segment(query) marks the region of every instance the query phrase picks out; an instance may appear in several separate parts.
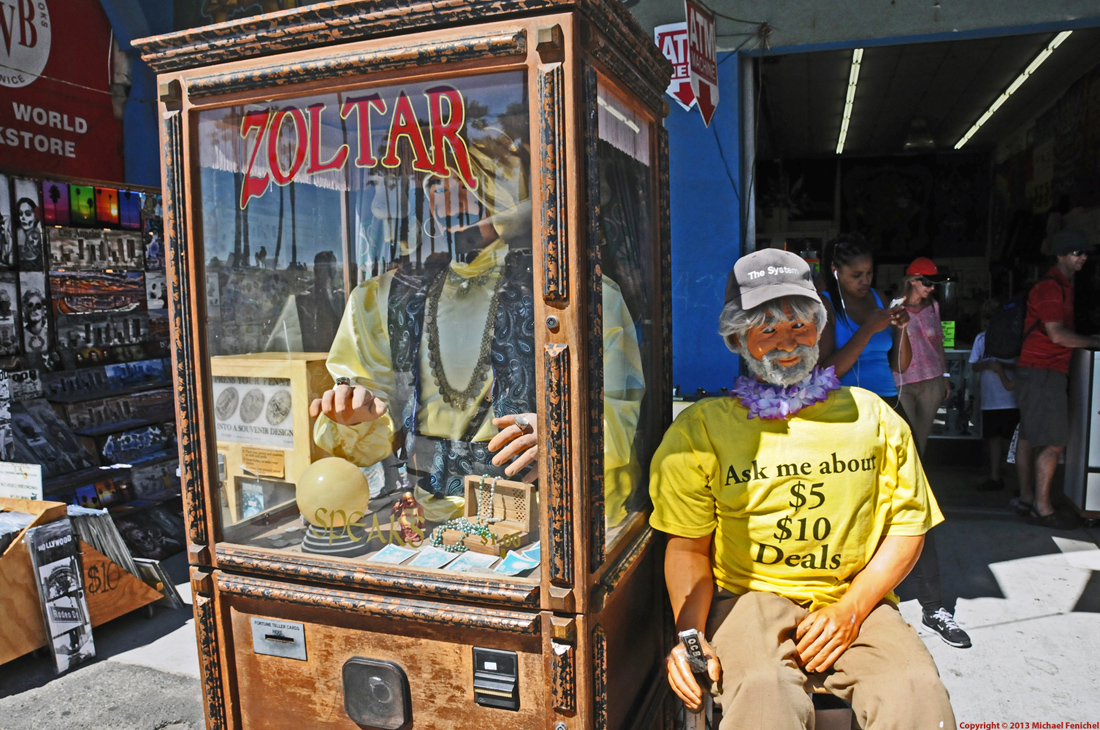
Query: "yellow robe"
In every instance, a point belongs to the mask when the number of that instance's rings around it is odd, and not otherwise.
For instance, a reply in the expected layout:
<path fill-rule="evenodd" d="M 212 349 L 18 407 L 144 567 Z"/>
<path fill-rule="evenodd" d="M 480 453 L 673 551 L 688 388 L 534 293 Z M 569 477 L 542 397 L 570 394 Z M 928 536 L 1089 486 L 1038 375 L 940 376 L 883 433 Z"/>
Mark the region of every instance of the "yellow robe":
<path fill-rule="evenodd" d="M 605 509 L 608 525 L 615 525 L 626 516 L 625 503 L 633 491 L 642 488 L 640 471 L 633 445 L 645 385 L 636 331 L 617 284 L 605 277 L 603 281 L 605 426 Z M 332 377 L 346 377 L 388 402 L 396 387 L 388 337 L 388 302 L 393 270 L 364 282 L 353 291 L 326 363 Z M 469 381 L 479 354 L 489 303 L 509 248 L 499 239 L 468 264 L 451 262 L 452 271 L 467 279 L 497 269 L 486 282 L 459 296 L 456 285 L 448 277 L 439 300 L 437 321 L 444 371 L 452 387 L 461 390 Z M 377 463 L 394 453 L 400 415 L 390 411 L 371 423 L 351 427 L 340 425 L 321 415 L 314 426 L 314 440 L 320 448 L 363 467 Z M 461 411 L 445 403 L 428 362 L 427 327 L 420 348 L 420 393 L 418 433 L 430 437 L 460 439 L 492 387 L 492 371 L 487 374 L 479 394 Z M 416 498 L 425 506 L 426 516 L 431 522 L 443 521 L 463 509 L 463 499 L 456 497 L 436 497 L 418 488 Z M 491 410 L 484 417 L 473 440 L 487 443 L 498 433 Z"/>

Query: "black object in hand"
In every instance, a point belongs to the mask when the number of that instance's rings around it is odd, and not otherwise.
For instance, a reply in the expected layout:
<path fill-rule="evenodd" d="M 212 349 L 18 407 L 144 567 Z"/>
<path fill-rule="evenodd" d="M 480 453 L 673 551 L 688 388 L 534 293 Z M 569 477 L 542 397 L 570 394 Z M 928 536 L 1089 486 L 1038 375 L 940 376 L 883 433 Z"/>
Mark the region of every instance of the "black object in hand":
<path fill-rule="evenodd" d="M 708 664 L 708 660 L 703 651 L 698 631 L 695 629 L 689 629 L 679 633 L 679 637 L 681 642 L 685 648 L 687 654 L 687 658 L 694 674 L 707 674 Z"/>

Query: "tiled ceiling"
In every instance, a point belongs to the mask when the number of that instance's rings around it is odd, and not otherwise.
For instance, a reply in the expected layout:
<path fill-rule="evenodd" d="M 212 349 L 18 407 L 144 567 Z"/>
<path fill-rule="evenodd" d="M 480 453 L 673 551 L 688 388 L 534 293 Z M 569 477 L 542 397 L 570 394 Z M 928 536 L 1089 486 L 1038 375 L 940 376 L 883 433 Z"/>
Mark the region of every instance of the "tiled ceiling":
<path fill-rule="evenodd" d="M 901 153 L 915 119 L 925 120 L 938 150 L 950 150 L 982 114 L 1056 35 L 1048 33 L 982 39 L 872 47 L 865 48 L 844 155 L 889 155 Z M 799 158 L 835 155 L 852 55 L 850 49 L 765 57 L 762 64 L 762 108 L 757 153 L 763 158 Z M 1055 101 L 1072 83 L 1100 63 L 1100 29 L 1076 30 L 970 140 L 965 149 L 989 149 Z"/>

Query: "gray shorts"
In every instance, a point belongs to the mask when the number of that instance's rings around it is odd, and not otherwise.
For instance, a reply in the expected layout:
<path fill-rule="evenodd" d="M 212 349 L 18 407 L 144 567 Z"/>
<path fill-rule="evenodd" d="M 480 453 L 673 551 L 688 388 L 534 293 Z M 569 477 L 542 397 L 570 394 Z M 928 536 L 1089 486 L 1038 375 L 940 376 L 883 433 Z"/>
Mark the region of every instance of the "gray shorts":
<path fill-rule="evenodd" d="M 1018 368 L 1016 372 L 1016 392 L 1020 416 L 1020 438 L 1028 441 L 1031 446 L 1066 446 L 1068 442 L 1068 414 L 1067 375 L 1053 370 L 1028 368 Z"/>

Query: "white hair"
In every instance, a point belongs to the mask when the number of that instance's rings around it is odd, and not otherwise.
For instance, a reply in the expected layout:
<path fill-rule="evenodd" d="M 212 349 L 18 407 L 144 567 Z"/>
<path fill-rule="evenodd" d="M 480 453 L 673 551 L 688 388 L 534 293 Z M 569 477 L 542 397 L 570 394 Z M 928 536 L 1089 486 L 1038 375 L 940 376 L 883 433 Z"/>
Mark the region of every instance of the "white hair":
<path fill-rule="evenodd" d="M 719 317 L 719 333 L 730 350 L 739 354 L 738 349 L 730 343 L 730 335 L 735 335 L 743 341 L 747 332 L 766 323 L 790 319 L 813 320 L 817 328 L 819 339 L 827 320 L 827 315 L 824 305 L 819 301 L 807 296 L 792 295 L 771 300 L 748 310 L 743 309 L 738 301 L 734 300 L 727 303 Z"/>

